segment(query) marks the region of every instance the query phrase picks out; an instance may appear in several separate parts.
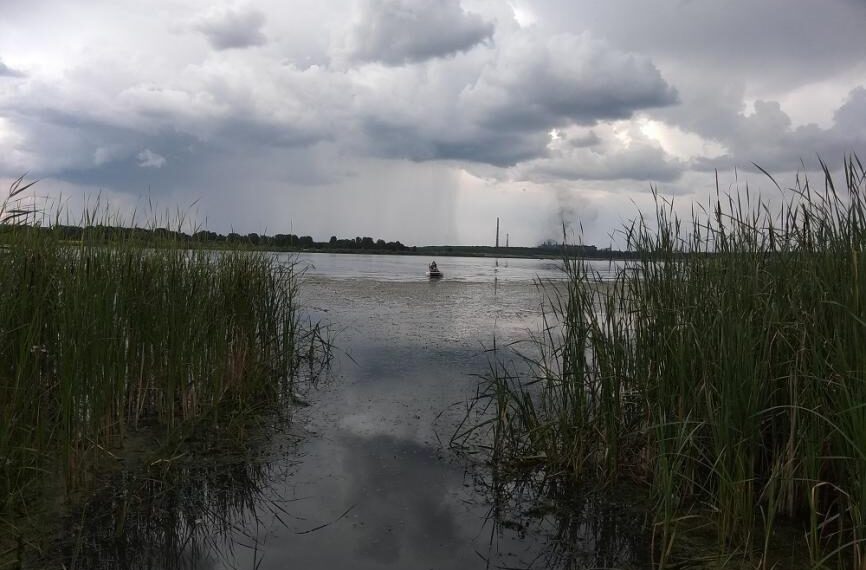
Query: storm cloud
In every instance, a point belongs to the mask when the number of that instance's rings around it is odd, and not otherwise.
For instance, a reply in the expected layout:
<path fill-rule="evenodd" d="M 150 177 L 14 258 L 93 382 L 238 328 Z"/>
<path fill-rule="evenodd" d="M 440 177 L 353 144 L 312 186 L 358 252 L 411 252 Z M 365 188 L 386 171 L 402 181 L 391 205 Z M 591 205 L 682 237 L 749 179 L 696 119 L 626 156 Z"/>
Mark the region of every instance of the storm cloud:
<path fill-rule="evenodd" d="M 559 180 L 633 180 L 651 182 L 670 182 L 678 179 L 684 170 L 685 165 L 666 156 L 660 147 L 648 145 L 636 146 L 610 153 L 605 153 L 582 149 L 579 151 L 539 160 L 528 164 L 524 172 L 524 177 L 540 181 Z"/>
<path fill-rule="evenodd" d="M 499 48 L 481 56 L 480 70 L 476 64 L 470 68 L 468 77 L 460 77 L 463 67 L 440 62 L 428 66 L 420 90 L 417 80 L 405 71 L 380 73 L 379 89 L 368 93 L 359 108 L 369 146 L 389 156 L 414 160 L 462 160 L 504 167 L 547 155 L 551 129 L 577 124 L 594 125 L 600 121 L 629 118 L 638 111 L 676 104 L 677 91 L 665 81 L 658 70 L 648 59 L 619 51 L 587 35 L 546 38 L 533 31 L 520 31 L 510 35 Z"/>
<path fill-rule="evenodd" d="M 224 9 L 211 12 L 199 18 L 193 27 L 206 36 L 209 42 L 215 49 L 222 50 L 236 48 L 244 48 L 263 44 L 268 41 L 261 29 L 266 19 L 262 12 L 251 9 L 242 10 L 230 9 Z"/>
<path fill-rule="evenodd" d="M 213 230 L 302 232 L 324 240 L 331 235 L 374 235 L 410 243 L 486 242 L 488 218 L 500 211 L 513 243 L 530 245 L 550 235 L 549 220 L 559 216 L 558 196 L 568 195 L 594 213 L 585 241 L 606 241 L 612 221 L 630 218 L 634 208 L 648 203 L 650 186 L 699 201 L 712 191 L 715 169 L 724 174 L 759 164 L 784 180 L 802 167 L 815 168 L 817 155 L 832 163 L 851 151 L 866 154 L 866 49 L 858 28 L 866 17 L 866 4 L 853 1 L 769 0 L 763 3 L 666 0 L 650 4 L 637 0 L 604 3 L 557 0 L 355 0 L 231 3 L 154 1 L 147 10 L 131 9 L 131 0 L 106 3 L 6 0 L 0 28 L 0 179 L 13 179 L 25 172 L 40 178 L 40 193 L 72 195 L 103 191 L 132 199 L 146 191 L 167 205 L 197 203 Z M 437 211 L 438 223 L 428 223 L 424 211 Z"/>
<path fill-rule="evenodd" d="M 794 126 L 791 118 L 776 101 L 755 101 L 753 112 L 747 115 L 742 113 L 731 116 L 725 127 L 716 132 L 716 138 L 725 144 L 728 152 L 721 156 L 710 158 L 701 157 L 695 160 L 695 167 L 705 170 L 724 168 L 730 164 L 749 165 L 751 156 L 762 168 L 777 171 L 788 171 L 802 168 L 803 162 L 807 160 L 814 163 L 817 157 L 830 160 L 838 160 L 845 155 L 866 149 L 866 88 L 858 87 L 850 91 L 844 102 L 833 114 L 832 124 L 825 128 L 813 123 Z"/>
<path fill-rule="evenodd" d="M 495 27 L 477 14 L 466 12 L 458 0 L 363 0 L 359 18 L 350 35 L 350 53 L 355 60 L 362 62 L 379 62 L 389 65 L 398 65 L 440 57 L 445 57 L 467 50 L 491 37 Z"/>
<path fill-rule="evenodd" d="M 534 127 L 541 124 L 549 126 L 568 123 L 593 124 L 601 120 L 628 118 L 637 110 L 671 105 L 677 102 L 677 91 L 665 81 L 656 66 L 647 58 L 620 51 L 588 35 L 560 35 L 547 39 L 536 34 L 522 34 L 509 45 L 502 47 L 498 58 L 483 70 L 477 82 L 461 94 L 465 105 L 479 114 L 482 122 L 491 125 L 504 125 L 508 128 Z"/>

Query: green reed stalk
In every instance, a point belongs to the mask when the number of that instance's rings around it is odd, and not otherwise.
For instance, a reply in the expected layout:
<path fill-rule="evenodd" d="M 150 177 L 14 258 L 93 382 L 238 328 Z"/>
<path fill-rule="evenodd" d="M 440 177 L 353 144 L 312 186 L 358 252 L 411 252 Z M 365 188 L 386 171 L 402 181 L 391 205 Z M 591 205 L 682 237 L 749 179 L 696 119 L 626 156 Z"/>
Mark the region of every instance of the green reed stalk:
<path fill-rule="evenodd" d="M 242 251 L 215 252 L 186 249 L 171 238 L 145 247 L 133 241 L 113 238 L 92 220 L 79 241 L 69 242 L 55 229 L 38 227 L 16 207 L 11 218 L 0 210 L 2 246 L 0 250 L 0 486 L 0 513 L 24 505 L 40 483 L 59 473 L 69 488 L 88 476 L 88 465 L 122 443 L 126 432 L 150 425 L 167 436 L 195 423 L 226 426 L 236 414 L 287 403 L 292 399 L 292 385 L 310 342 L 300 324 L 297 303 L 297 277 L 292 265 L 283 265 L 267 254 Z"/>
<path fill-rule="evenodd" d="M 620 271 L 612 282 L 603 282 L 582 260 L 566 259 L 567 287 L 563 292 L 551 287 L 552 314 L 547 317 L 560 328 L 538 340 L 546 361 L 529 360 L 531 381 L 495 373 L 490 379 L 499 400 L 496 447 L 500 461 L 520 463 L 531 457 L 552 474 L 563 474 L 575 481 L 589 478 L 604 481 L 627 478 L 645 485 L 658 500 L 656 554 L 663 566 L 669 560 L 682 533 L 678 520 L 715 527 L 720 557 L 736 555 L 768 568 L 772 538 L 780 519 L 801 526 L 813 567 L 863 567 L 866 561 L 866 264 L 862 259 L 866 239 L 866 172 L 856 156 L 844 160 L 845 190 L 839 193 L 823 162 L 824 188 L 814 189 L 807 177 L 798 177 L 778 210 L 745 191 L 729 196 L 718 194 L 708 207 L 694 209 L 690 221 L 679 218 L 671 204 L 657 196 L 655 217 L 640 217 L 623 231 L 638 259 Z"/>

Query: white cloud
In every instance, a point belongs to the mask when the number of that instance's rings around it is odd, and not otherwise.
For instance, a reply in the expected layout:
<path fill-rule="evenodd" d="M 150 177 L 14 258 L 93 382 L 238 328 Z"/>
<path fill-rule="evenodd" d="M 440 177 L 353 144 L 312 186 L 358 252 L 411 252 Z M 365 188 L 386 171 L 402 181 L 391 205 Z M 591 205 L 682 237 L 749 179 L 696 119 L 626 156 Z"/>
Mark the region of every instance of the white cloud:
<path fill-rule="evenodd" d="M 687 160 L 697 157 L 717 157 L 725 154 L 726 150 L 724 146 L 715 141 L 706 139 L 695 133 L 685 131 L 678 127 L 669 125 L 662 121 L 645 119 L 639 122 L 641 132 L 650 139 L 658 143 L 664 151 L 670 155 L 682 160 Z"/>
<path fill-rule="evenodd" d="M 537 22 L 537 17 L 528 3 L 512 1 L 508 3 L 513 12 L 516 22 L 522 27 L 529 27 Z"/>
<path fill-rule="evenodd" d="M 166 164 L 166 158 L 148 149 L 145 149 L 138 153 L 136 157 L 138 160 L 138 166 L 142 168 L 161 168 Z"/>
<path fill-rule="evenodd" d="M 570 136 L 568 132 L 551 138 L 548 156 L 520 165 L 512 170 L 515 178 L 540 182 L 554 182 L 560 180 L 632 180 L 652 182 L 670 182 L 678 179 L 686 167 L 685 163 L 669 155 L 658 142 L 627 122 L 622 122 L 612 126 L 594 129 L 585 134 Z"/>

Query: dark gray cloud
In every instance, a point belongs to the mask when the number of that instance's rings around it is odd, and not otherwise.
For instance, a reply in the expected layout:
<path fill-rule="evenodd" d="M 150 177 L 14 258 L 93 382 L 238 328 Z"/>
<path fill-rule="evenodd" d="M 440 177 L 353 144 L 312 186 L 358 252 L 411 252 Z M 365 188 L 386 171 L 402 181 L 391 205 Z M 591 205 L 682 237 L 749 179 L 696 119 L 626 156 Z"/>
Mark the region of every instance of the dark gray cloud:
<path fill-rule="evenodd" d="M 533 178 L 544 181 L 567 180 L 631 180 L 653 182 L 671 182 L 677 180 L 683 172 L 685 165 L 669 158 L 661 149 L 641 149 L 605 155 L 600 154 L 588 155 L 582 158 L 560 158 L 543 160 L 531 167 L 530 172 Z"/>
<path fill-rule="evenodd" d="M 818 155 L 837 163 L 845 152 L 866 152 L 866 47 L 860 28 L 866 16 L 863 0 L 810 1 L 616 0 L 348 0 L 235 3 L 202 14 L 202 5 L 154 0 L 147 10 L 133 9 L 133 0 L 87 3 L 6 1 L 0 25 L 0 84 L 0 178 L 28 171 L 66 191 L 104 189 L 119 196 L 150 191 L 165 199 L 201 198 L 212 220 L 254 231 L 283 224 L 286 210 L 315 224 L 307 233 L 373 235 L 385 227 L 395 239 L 448 242 L 453 236 L 472 242 L 478 222 L 495 209 L 513 213 L 527 229 L 548 214 L 530 212 L 533 203 L 555 211 L 553 189 L 564 189 L 593 208 L 601 234 L 633 204 L 652 205 L 643 194 L 653 180 L 665 191 L 702 197 L 713 189 L 713 167 L 723 173 L 758 163 L 781 177 Z M 428 217 L 415 212 L 436 210 L 436 229 L 422 229 Z"/>
<path fill-rule="evenodd" d="M 456 129 L 452 132 L 428 130 L 407 124 L 395 124 L 386 122 L 376 117 L 370 117 L 362 126 L 365 135 L 364 144 L 379 157 L 402 158 L 420 162 L 438 160 L 472 161 L 503 167 L 544 155 L 549 138 L 546 132 L 539 130 L 534 133 L 497 131 L 492 129 L 477 128 L 468 130 Z"/>
<path fill-rule="evenodd" d="M 575 148 L 592 147 L 598 145 L 601 141 L 600 137 L 593 131 L 590 131 L 583 135 L 572 137 L 568 139 L 568 144 Z"/>
<path fill-rule="evenodd" d="M 187 75 L 176 85 L 159 85 L 148 83 L 118 84 L 109 67 L 105 75 L 99 69 L 68 72 L 62 83 L 32 80 L 0 99 L 0 143 L 2 147 L 3 119 L 13 128 L 16 152 L 0 153 L 0 171 L 7 173 L 38 171 L 41 176 L 56 176 L 83 184 L 119 184 L 126 169 L 128 179 L 140 178 L 143 170 L 160 170 L 160 177 L 168 183 L 167 175 L 179 176 L 179 171 L 193 167 L 187 156 L 178 168 L 165 168 L 194 145 L 200 154 L 199 161 L 218 160 L 226 153 L 243 152 L 255 154 L 271 148 L 305 147 L 332 137 L 336 115 L 329 105 L 317 110 L 314 105 L 327 99 L 312 85 L 335 81 L 312 69 L 303 71 L 276 64 L 285 94 L 278 97 L 250 99 L 247 77 L 225 79 Z M 327 110 L 330 116 L 323 118 L 319 113 Z"/>
<path fill-rule="evenodd" d="M 627 50 L 648 54 L 668 64 L 687 67 L 695 74 L 706 77 L 720 76 L 730 81 L 748 80 L 764 86 L 775 84 L 785 88 L 819 81 L 862 64 L 866 59 L 866 42 L 862 41 L 862 28 L 866 18 L 866 3 L 861 0 L 764 0 L 757 2 L 750 0 L 660 0 L 653 2 L 638 0 L 616 0 L 578 4 L 570 0 L 532 0 L 527 6 L 537 15 L 538 25 L 552 32 L 588 30 Z"/>
<path fill-rule="evenodd" d="M 204 16 L 195 24 L 195 28 L 206 36 L 209 42 L 215 49 L 222 50 L 236 48 L 245 48 L 265 44 L 267 39 L 262 30 L 266 20 L 265 16 L 262 12 L 252 9 L 241 10 L 229 9 L 224 11 L 213 12 Z"/>
<path fill-rule="evenodd" d="M 544 40 L 528 34 L 510 46 L 502 48 L 501 54 L 494 64 L 484 69 L 477 83 L 466 89 L 461 98 L 467 107 L 478 112 L 483 123 L 504 128 L 531 130 L 541 125 L 552 127 L 572 123 L 591 125 L 601 120 L 629 118 L 635 111 L 672 105 L 678 102 L 677 90 L 665 81 L 657 67 L 646 57 L 620 51 L 588 35 L 560 35 Z"/>
<path fill-rule="evenodd" d="M 362 5 L 360 17 L 351 32 L 350 54 L 357 61 L 379 62 L 389 65 L 398 65 L 452 55 L 467 50 L 492 37 L 494 30 L 493 24 L 484 20 L 481 16 L 467 12 L 462 8 L 459 0 L 365 0 Z"/>
<path fill-rule="evenodd" d="M 368 101 L 360 108 L 367 118 L 360 125 L 367 135 L 366 143 L 385 155 L 416 160 L 451 160 L 477 162 L 503 167 L 547 155 L 551 130 L 576 124 L 593 125 L 601 121 L 630 118 L 636 112 L 675 104 L 679 95 L 664 79 L 649 59 L 619 51 L 587 35 L 546 38 L 528 31 L 518 33 L 502 45 L 466 83 L 453 83 L 453 77 L 434 65 L 430 75 L 438 79 L 429 80 L 421 93 L 408 93 L 417 89 L 414 84 L 384 85 L 382 91 L 397 90 L 395 101 L 377 99 Z M 579 145 L 589 146 L 597 142 L 590 133 Z"/>
<path fill-rule="evenodd" d="M 826 128 L 811 124 L 794 127 L 790 118 L 782 109 L 778 102 L 758 100 L 754 105 L 754 112 L 748 115 L 742 113 L 729 116 L 725 122 L 726 128 L 716 132 L 716 138 L 727 147 L 728 152 L 722 156 L 713 158 L 698 157 L 694 162 L 694 167 L 702 170 L 729 169 L 733 166 L 740 168 L 751 168 L 753 163 L 759 164 L 762 168 L 778 172 L 797 170 L 805 163 L 813 169 L 818 156 L 835 163 L 851 152 L 866 156 L 866 88 L 858 87 L 850 92 L 844 104 L 835 111 L 832 125 Z"/>
<path fill-rule="evenodd" d="M 149 192 L 156 196 L 167 194 L 180 187 L 197 185 L 195 181 L 195 171 L 206 167 L 209 162 L 225 152 L 194 137 L 169 128 L 161 128 L 150 133 L 127 127 L 96 122 L 86 118 L 67 115 L 55 111 L 41 114 L 20 115 L 13 117 L 20 132 L 26 135 L 28 143 L 21 149 L 25 154 L 38 157 L 37 161 L 24 164 L 6 164 L 0 155 L 0 169 L 9 173 L 38 172 L 39 178 L 52 177 L 72 183 L 102 189 L 109 189 L 136 194 Z"/>
<path fill-rule="evenodd" d="M 834 112 L 834 121 L 835 127 L 839 132 L 849 136 L 857 137 L 862 142 L 866 136 L 866 121 L 863 120 L 866 115 L 866 86 L 861 86 L 850 91 L 846 102 L 838 109 Z"/>
<path fill-rule="evenodd" d="M 18 70 L 12 68 L 7 65 L 0 59 L 0 77 L 24 77 L 25 75 L 24 73 Z"/>

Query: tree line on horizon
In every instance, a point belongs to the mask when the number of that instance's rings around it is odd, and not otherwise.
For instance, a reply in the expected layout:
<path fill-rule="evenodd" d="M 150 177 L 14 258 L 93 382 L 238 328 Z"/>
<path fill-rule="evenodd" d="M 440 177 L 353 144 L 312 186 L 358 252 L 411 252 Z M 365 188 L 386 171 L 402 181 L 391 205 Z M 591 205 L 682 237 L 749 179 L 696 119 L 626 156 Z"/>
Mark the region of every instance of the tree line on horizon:
<path fill-rule="evenodd" d="M 309 235 L 281 234 L 269 235 L 254 233 L 242 234 L 234 232 L 223 234 L 206 230 L 199 230 L 191 233 L 163 228 L 150 228 L 97 225 L 85 227 L 69 225 L 56 225 L 51 227 L 42 227 L 30 226 L 33 231 L 50 231 L 59 234 L 62 240 L 79 241 L 83 239 L 112 241 L 113 240 L 132 240 L 145 242 L 170 241 L 193 244 L 218 243 L 261 247 L 312 249 L 371 250 L 404 251 L 413 249 L 397 241 L 387 241 L 367 236 L 341 239 L 333 236 L 326 242 L 317 242 Z M 0 227 L 0 232 L 10 231 L 11 227 Z"/>
<path fill-rule="evenodd" d="M 310 235 L 281 234 L 270 235 L 254 233 L 242 234 L 235 232 L 224 234 L 207 230 L 198 230 L 190 233 L 161 227 L 147 228 L 97 224 L 91 226 L 57 225 L 48 227 L 38 226 L 28 226 L 34 232 L 53 232 L 65 241 L 133 241 L 156 244 L 170 242 L 206 246 L 210 245 L 243 246 L 281 250 L 366 251 L 393 252 L 422 252 L 436 254 L 529 255 L 555 256 L 564 254 L 590 258 L 629 258 L 629 252 L 587 245 L 564 244 L 553 240 L 548 240 L 536 246 L 520 246 L 500 247 L 480 245 L 466 246 L 433 245 L 423 246 L 407 246 L 398 241 L 387 241 L 370 237 L 340 238 L 332 235 L 328 241 L 317 242 Z M 11 231 L 12 227 L 0 225 L 0 236 Z"/>

